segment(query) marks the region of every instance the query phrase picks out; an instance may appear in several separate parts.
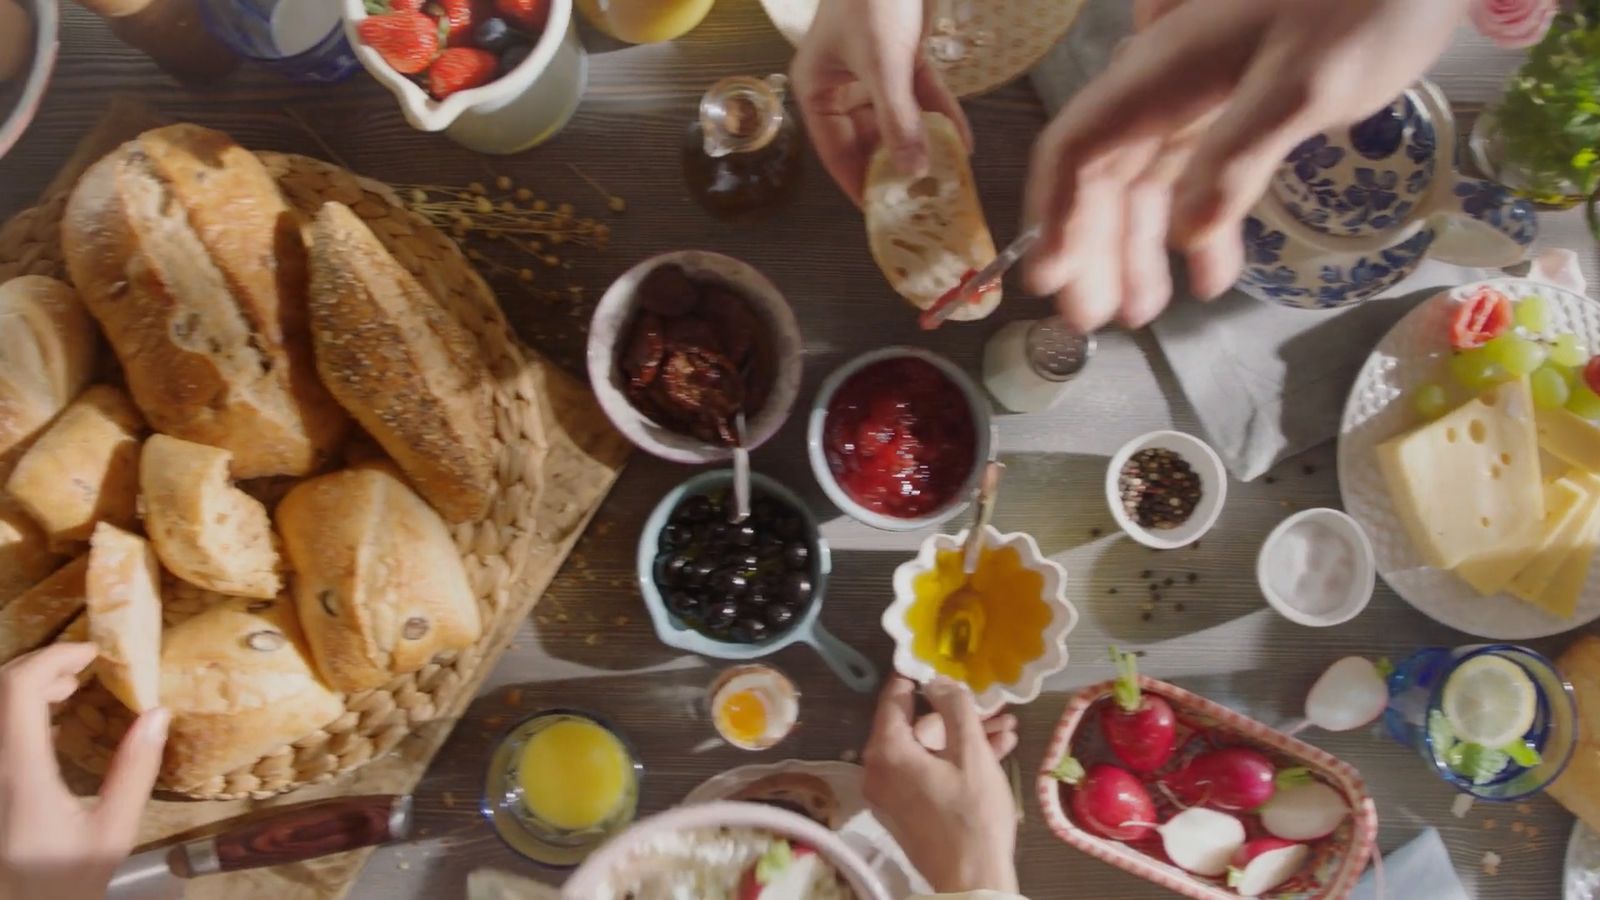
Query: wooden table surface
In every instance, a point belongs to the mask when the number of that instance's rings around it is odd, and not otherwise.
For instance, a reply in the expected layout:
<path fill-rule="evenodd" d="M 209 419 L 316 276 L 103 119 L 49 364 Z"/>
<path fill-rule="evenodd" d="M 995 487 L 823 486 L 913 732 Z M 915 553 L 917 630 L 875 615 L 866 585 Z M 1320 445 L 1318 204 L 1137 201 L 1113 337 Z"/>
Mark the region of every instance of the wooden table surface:
<path fill-rule="evenodd" d="M 780 216 L 757 226 L 725 226 L 703 215 L 682 190 L 677 149 L 701 91 L 718 76 L 782 70 L 791 52 L 752 0 L 723 0 L 707 21 L 684 41 L 594 54 L 588 95 L 570 127 L 548 145 L 511 158 L 484 158 L 407 126 L 386 91 L 364 76 L 333 88 L 304 88 L 248 69 L 204 90 L 178 87 L 78 7 L 66 5 L 61 64 L 36 123 L 0 166 L 0 216 L 29 205 L 116 91 L 128 92 L 170 116 L 223 128 L 249 146 L 330 156 L 364 174 L 387 181 L 463 184 L 504 174 L 549 199 L 605 216 L 605 202 L 568 164 L 627 200 L 609 251 L 567 253 L 570 269 L 540 269 L 538 284 L 582 287 L 584 302 L 554 301 L 509 285 L 500 297 L 526 339 L 568 366 L 575 362 L 587 309 L 613 277 L 640 258 L 685 246 L 738 255 L 764 271 L 791 299 L 806 335 L 804 405 L 828 370 L 859 351 L 890 343 L 923 343 L 975 372 L 991 325 L 946 329 L 927 337 L 884 284 L 867 252 L 860 219 L 810 158 L 803 197 Z M 1270 480 L 1234 485 L 1218 528 L 1199 547 L 1159 555 L 1116 535 L 1101 494 L 1105 458 L 1126 439 L 1151 429 L 1198 427 L 1149 335 L 1103 334 L 1099 354 L 1060 408 L 1046 415 L 999 417 L 1000 449 L 1009 468 L 996 516 L 998 528 L 1027 531 L 1071 573 L 1069 592 L 1083 619 L 1070 641 L 1074 662 L 1021 715 L 1028 809 L 1018 851 L 1023 886 L 1033 899 L 1166 897 L 1162 890 L 1061 845 L 1044 827 L 1031 797 L 1031 776 L 1068 691 L 1112 674 L 1103 650 L 1109 643 L 1145 650 L 1144 669 L 1271 723 L 1295 719 L 1306 689 L 1325 665 L 1344 654 L 1401 656 L 1418 646 L 1469 642 L 1416 612 L 1381 584 L 1369 611 L 1347 625 L 1315 632 L 1290 624 L 1266 609 L 1254 579 L 1254 557 L 1260 539 L 1293 508 L 1339 504 L 1331 443 L 1281 465 Z M 639 455 L 631 464 L 573 556 L 416 792 L 421 831 L 416 841 L 379 851 L 352 890 L 354 897 L 399 900 L 461 896 L 466 872 L 488 864 L 555 882 L 560 876 L 523 861 L 504 848 L 477 815 L 484 763 L 495 735 L 527 712 L 561 704 L 600 712 L 626 732 L 644 759 L 643 810 L 666 809 L 706 777 L 742 764 L 790 758 L 833 759 L 857 749 L 867 734 L 872 698 L 850 692 L 803 646 L 776 656 L 804 690 L 803 728 L 776 751 L 754 756 L 716 744 L 704 707 L 704 690 L 719 664 L 665 648 L 652 636 L 633 585 L 639 524 L 662 494 L 692 472 Z M 1378 802 L 1385 851 L 1403 844 L 1428 825 L 1440 827 L 1469 894 L 1498 898 L 1558 897 L 1560 864 L 1572 819 L 1548 799 L 1451 816 L 1455 793 L 1409 752 L 1372 733 L 1311 734 L 1308 739 L 1359 766 Z M 825 509 L 836 564 L 822 617 L 827 626 L 887 670 L 891 647 L 877 624 L 892 572 L 922 537 L 871 532 L 830 510 L 805 467 L 802 416 L 796 416 L 754 461 Z M 975 164 L 985 204 L 1002 239 L 1017 216 L 1029 144 L 1045 119 L 1032 90 L 1023 81 L 968 104 L 980 147 Z M 1508 62 L 1476 41 L 1452 52 L 1439 71 L 1457 99 L 1490 100 Z M 1546 225 L 1547 240 L 1582 247 L 1593 280 L 1595 250 L 1568 216 Z M 1148 571 L 1177 580 L 1150 617 L 1141 613 Z M 999 318 L 1041 316 L 1042 303 L 1009 303 Z M 1490 849 L 1505 858 L 1497 877 L 1481 875 L 1479 860 Z M 1566 643 L 1556 638 L 1533 645 L 1553 653 Z"/>

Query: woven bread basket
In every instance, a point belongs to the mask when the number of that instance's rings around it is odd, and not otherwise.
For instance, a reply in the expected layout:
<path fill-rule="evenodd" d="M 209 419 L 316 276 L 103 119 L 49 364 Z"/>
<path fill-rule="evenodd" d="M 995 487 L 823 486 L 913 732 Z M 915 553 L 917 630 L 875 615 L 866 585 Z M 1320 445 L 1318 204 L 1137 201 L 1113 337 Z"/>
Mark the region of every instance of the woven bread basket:
<path fill-rule="evenodd" d="M 520 582 L 531 558 L 563 553 L 567 540 L 586 520 L 594 502 L 576 504 L 563 495 L 569 488 L 553 475 L 563 462 L 554 458 L 617 440 L 608 434 L 562 434 L 555 455 L 541 400 L 568 378 L 518 344 L 490 290 L 450 239 L 405 207 L 387 186 L 310 157 L 263 152 L 258 154 L 291 203 L 308 217 L 329 200 L 342 202 L 361 216 L 394 256 L 475 335 L 493 374 L 497 489 L 485 519 L 452 528 L 485 623 L 479 643 L 461 653 L 440 655 L 419 671 L 395 678 L 380 688 L 346 696 L 346 712 L 325 727 L 242 768 L 199 783 L 160 783 L 157 788 L 196 799 L 261 798 L 333 778 L 385 754 L 417 726 L 458 709 L 477 680 L 474 671 L 490 662 L 508 635 L 507 619 L 524 615 L 533 602 Z M 57 748 L 63 758 L 94 774 L 103 774 L 132 717 L 122 704 L 96 682 L 85 687 L 57 712 Z M 68 192 L 59 190 L 0 228 L 0 281 L 22 274 L 39 274 L 66 279 L 58 228 Z M 168 578 L 164 613 L 169 625 L 205 607 L 204 592 Z M 561 427 L 573 427 L 574 416 L 561 416 Z M 556 392 L 558 397 L 576 393 L 571 384 Z M 280 496 L 286 483 L 267 486 Z"/>

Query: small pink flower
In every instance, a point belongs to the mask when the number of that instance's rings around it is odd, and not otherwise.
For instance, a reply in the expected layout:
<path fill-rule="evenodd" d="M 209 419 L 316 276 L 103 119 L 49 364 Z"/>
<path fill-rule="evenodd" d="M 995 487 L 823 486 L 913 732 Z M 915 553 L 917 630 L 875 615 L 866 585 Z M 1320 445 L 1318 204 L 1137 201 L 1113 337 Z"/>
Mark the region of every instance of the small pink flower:
<path fill-rule="evenodd" d="M 1520 48 L 1534 45 L 1542 39 L 1557 11 L 1558 0 L 1472 0 L 1470 18 L 1476 29 L 1501 47 Z"/>

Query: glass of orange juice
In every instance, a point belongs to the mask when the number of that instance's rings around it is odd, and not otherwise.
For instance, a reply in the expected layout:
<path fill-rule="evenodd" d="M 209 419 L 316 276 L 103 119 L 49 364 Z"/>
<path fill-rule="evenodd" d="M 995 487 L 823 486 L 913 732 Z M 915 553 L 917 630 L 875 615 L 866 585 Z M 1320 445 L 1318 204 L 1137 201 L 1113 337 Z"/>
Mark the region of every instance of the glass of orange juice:
<path fill-rule="evenodd" d="M 595 847 L 635 819 L 642 765 L 623 737 L 599 717 L 573 710 L 557 709 L 537 713 L 513 727 L 495 749 L 488 770 L 482 811 L 505 842 L 516 851 L 542 864 L 571 867 L 582 861 Z"/>
<path fill-rule="evenodd" d="M 689 32 L 703 20 L 713 6 L 714 0 L 576 0 L 576 7 L 592 25 L 614 38 L 636 44 L 670 41 Z"/>

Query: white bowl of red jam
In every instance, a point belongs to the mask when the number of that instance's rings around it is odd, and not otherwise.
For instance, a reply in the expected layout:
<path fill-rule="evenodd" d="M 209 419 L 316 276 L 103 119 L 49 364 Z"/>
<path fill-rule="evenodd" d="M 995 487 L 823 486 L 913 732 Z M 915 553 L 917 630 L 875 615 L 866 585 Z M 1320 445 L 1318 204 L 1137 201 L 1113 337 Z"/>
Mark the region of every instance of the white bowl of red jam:
<path fill-rule="evenodd" d="M 814 475 L 831 502 L 850 517 L 875 528 L 891 531 L 916 531 L 949 521 L 967 505 L 994 443 L 989 401 L 963 371 L 943 357 L 919 348 L 898 346 L 868 352 L 844 364 L 825 379 L 813 404 L 808 423 L 808 455 Z"/>

